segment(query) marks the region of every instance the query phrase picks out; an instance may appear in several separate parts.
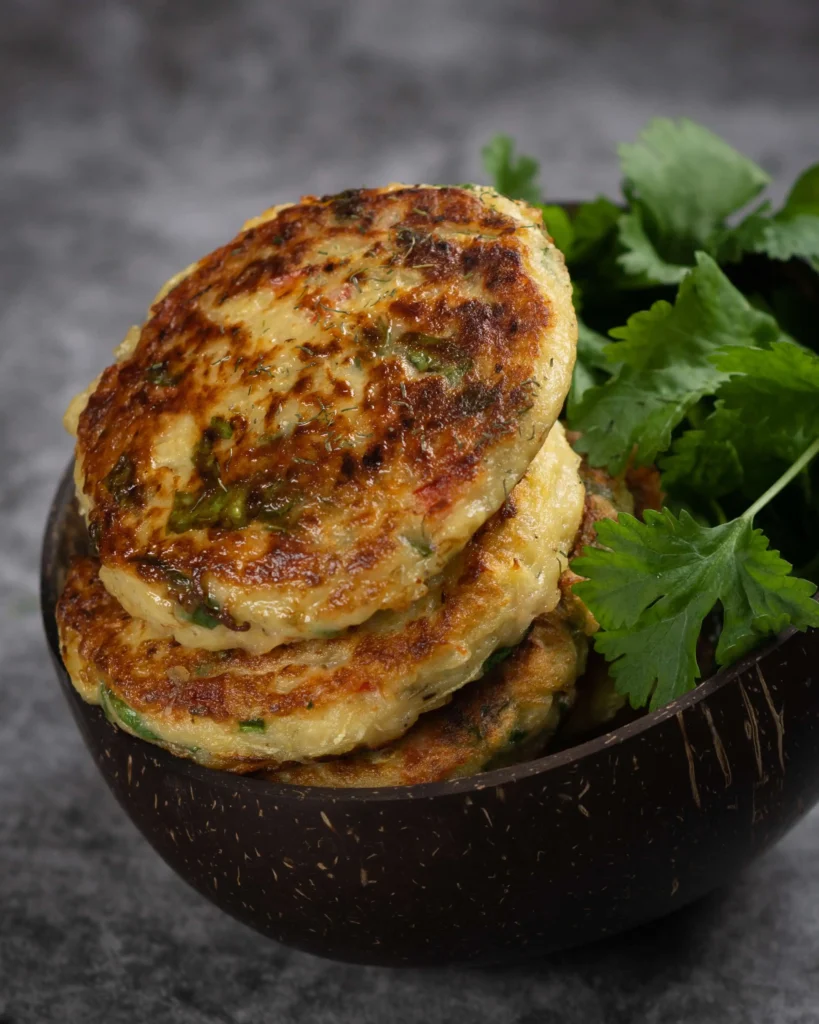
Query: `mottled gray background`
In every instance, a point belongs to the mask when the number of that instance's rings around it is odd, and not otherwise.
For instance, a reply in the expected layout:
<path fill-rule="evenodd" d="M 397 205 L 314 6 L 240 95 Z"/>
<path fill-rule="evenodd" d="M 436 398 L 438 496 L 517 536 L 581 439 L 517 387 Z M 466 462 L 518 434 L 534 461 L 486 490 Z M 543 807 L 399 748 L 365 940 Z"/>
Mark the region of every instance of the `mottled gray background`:
<path fill-rule="evenodd" d="M 70 449 L 59 420 L 69 397 L 92 377 L 168 275 L 233 234 L 245 217 L 278 200 L 393 180 L 460 181 L 478 176 L 478 148 L 495 130 L 509 131 L 542 159 L 551 196 L 583 196 L 617 187 L 614 143 L 631 138 L 650 114 L 687 114 L 707 123 L 764 164 L 784 185 L 819 154 L 819 3 L 806 2 L 481 2 L 477 0 L 363 0 L 354 3 L 54 0 L 4 0 L 0 6 L 0 379 L 2 582 L 0 727 L 0 1022 L 101 1022 L 419 1022 L 737 1024 L 805 1024 L 819 1020 L 819 816 L 813 816 L 726 892 L 676 918 L 607 944 L 515 970 L 404 972 L 333 965 L 277 946 L 221 915 L 171 875 L 115 806 L 79 740 L 52 679 L 35 606 L 38 548 L 47 502 Z"/>

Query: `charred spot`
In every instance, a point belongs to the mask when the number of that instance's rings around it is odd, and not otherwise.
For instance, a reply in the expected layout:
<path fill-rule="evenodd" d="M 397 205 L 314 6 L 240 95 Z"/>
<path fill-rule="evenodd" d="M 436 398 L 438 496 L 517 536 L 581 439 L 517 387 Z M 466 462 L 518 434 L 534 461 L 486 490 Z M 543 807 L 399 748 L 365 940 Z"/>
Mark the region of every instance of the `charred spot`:
<path fill-rule="evenodd" d="M 294 384 L 291 390 L 293 394 L 302 395 L 310 389 L 312 385 L 311 377 L 308 375 L 306 376 L 300 376 Z"/>
<path fill-rule="evenodd" d="M 319 349 L 316 353 L 324 356 L 339 355 L 342 351 L 342 345 L 337 337 L 332 337 Z"/>
<path fill-rule="evenodd" d="M 490 261 L 484 270 L 484 282 L 487 290 L 494 291 L 508 287 L 517 281 L 522 273 L 522 263 L 520 253 L 516 250 L 497 245 L 490 246 L 490 252 L 494 258 Z"/>
<path fill-rule="evenodd" d="M 495 210 L 488 209 L 482 205 L 481 212 L 480 223 L 482 227 L 494 230 L 515 231 L 516 227 L 507 216 Z"/>
<path fill-rule="evenodd" d="M 421 235 L 417 240 L 405 261 L 409 267 L 413 267 L 423 270 L 425 276 L 439 278 L 454 274 L 459 264 L 459 249 L 450 242 L 432 235 Z"/>
<path fill-rule="evenodd" d="M 379 469 L 383 463 L 384 455 L 381 443 L 374 443 L 367 451 L 362 458 L 362 464 L 365 469 L 372 471 Z"/>
<path fill-rule="evenodd" d="M 488 291 L 495 291 L 522 283 L 525 277 L 520 253 L 516 249 L 508 247 L 498 242 L 494 242 L 490 244 L 480 245 L 473 244 L 461 253 L 461 267 L 465 273 L 479 272 Z"/>
<path fill-rule="evenodd" d="M 331 261 L 329 261 L 324 264 L 323 269 L 324 272 L 330 274 L 335 268 L 335 264 Z"/>
<path fill-rule="evenodd" d="M 476 270 L 480 264 L 481 260 L 481 254 L 479 249 L 474 246 L 462 251 L 461 256 L 461 267 L 463 272 L 467 274 Z"/>
<path fill-rule="evenodd" d="M 249 230 L 244 236 L 247 241 L 253 241 L 257 240 L 257 244 L 263 244 L 279 246 L 289 241 L 297 234 L 301 227 L 300 208 L 296 207 L 282 210 L 277 217 Z M 293 210 L 297 211 L 294 217 Z"/>
<path fill-rule="evenodd" d="M 336 218 L 340 220 L 351 220 L 359 217 L 366 211 L 364 189 L 348 189 L 334 195 L 322 197 L 322 201 L 329 203 Z"/>
<path fill-rule="evenodd" d="M 220 295 L 219 304 L 240 294 L 256 291 L 263 281 L 271 281 L 285 275 L 292 264 L 289 258 L 281 254 L 275 254 L 266 258 L 254 260 L 243 268 L 233 279 Z"/>
<path fill-rule="evenodd" d="M 389 307 L 391 313 L 405 318 L 412 321 L 419 321 L 424 317 L 425 311 L 424 303 L 418 300 L 400 298 L 392 301 Z"/>
<path fill-rule="evenodd" d="M 345 452 L 341 462 L 340 471 L 341 476 L 349 481 L 356 473 L 357 465 L 355 457 L 350 452 Z"/>
<path fill-rule="evenodd" d="M 467 384 L 458 394 L 455 401 L 455 415 L 459 417 L 466 417 L 478 415 L 497 403 L 500 397 L 500 386 L 491 386 L 479 381 Z"/>
<path fill-rule="evenodd" d="M 331 374 L 327 374 L 330 378 L 333 394 L 339 397 L 351 397 L 354 393 L 353 387 L 345 380 L 338 378 Z"/>
<path fill-rule="evenodd" d="M 493 345 L 501 333 L 501 320 L 496 309 L 493 305 L 477 299 L 468 299 L 453 310 L 459 325 L 459 340 L 469 352 L 476 355 L 485 350 L 488 345 Z"/>

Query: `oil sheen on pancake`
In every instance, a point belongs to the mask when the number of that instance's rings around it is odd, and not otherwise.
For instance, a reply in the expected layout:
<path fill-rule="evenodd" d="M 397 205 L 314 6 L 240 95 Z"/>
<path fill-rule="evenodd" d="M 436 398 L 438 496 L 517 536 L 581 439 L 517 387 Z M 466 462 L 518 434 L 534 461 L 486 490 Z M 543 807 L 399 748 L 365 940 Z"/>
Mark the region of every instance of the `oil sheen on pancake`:
<path fill-rule="evenodd" d="M 354 191 L 273 209 L 248 224 L 235 239 L 184 271 L 159 293 L 142 328 L 132 328 L 112 365 L 71 405 L 65 422 L 77 435 L 76 481 L 80 502 L 100 554 L 102 582 L 128 612 L 186 645 L 215 650 L 241 648 L 258 654 L 293 640 L 327 638 L 386 609 L 405 610 L 502 504 L 526 470 L 559 412 L 571 380 L 576 334 L 569 279 L 561 256 L 543 230 L 540 212 L 483 188 L 398 186 Z"/>
<path fill-rule="evenodd" d="M 215 652 L 184 647 L 128 614 L 100 583 L 95 560 L 81 559 L 74 565 L 57 609 L 63 657 L 75 687 L 88 702 L 101 703 L 114 722 L 132 733 L 211 766 L 245 772 L 345 753 L 363 747 L 379 747 L 404 734 L 422 713 L 443 704 L 454 691 L 480 677 L 489 657 L 499 649 L 517 646 L 535 618 L 557 607 L 559 585 L 583 512 L 584 490 L 578 474 L 579 459 L 569 446 L 561 425 L 556 424 L 524 477 L 498 511 L 407 610 L 381 613 L 338 637 L 287 644 L 260 655 L 241 650 Z"/>

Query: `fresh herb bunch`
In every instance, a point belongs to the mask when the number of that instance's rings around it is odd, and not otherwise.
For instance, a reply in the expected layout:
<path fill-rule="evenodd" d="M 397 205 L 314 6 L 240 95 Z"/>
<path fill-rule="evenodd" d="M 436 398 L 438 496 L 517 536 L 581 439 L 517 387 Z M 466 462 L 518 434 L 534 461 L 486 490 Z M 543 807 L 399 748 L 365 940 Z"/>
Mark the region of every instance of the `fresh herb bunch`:
<path fill-rule="evenodd" d="M 569 210 L 542 202 L 537 160 L 515 155 L 512 141 L 500 135 L 484 151 L 485 166 L 499 192 L 540 206 L 548 229 L 571 269 L 579 321 L 578 358 L 566 412 L 570 426 L 581 433 L 577 446 L 591 464 L 619 474 L 629 465 L 659 465 L 668 507 L 639 521 L 628 515 L 598 524 L 599 546 L 588 549 L 574 567 L 587 579 L 575 588 L 600 623 L 594 646 L 609 660 L 617 689 L 636 707 L 658 707 L 691 689 L 702 672 L 695 653 L 704 622 L 717 612 L 723 622 L 716 650 L 717 665 L 729 665 L 767 635 L 788 627 L 819 626 L 819 603 L 813 599 L 819 574 L 819 469 L 819 330 L 819 163 L 800 176 L 779 211 L 758 198 L 770 181 L 763 170 L 706 129 L 687 120 L 650 121 L 635 144 L 620 146 L 623 198 L 617 204 L 602 196 Z"/>

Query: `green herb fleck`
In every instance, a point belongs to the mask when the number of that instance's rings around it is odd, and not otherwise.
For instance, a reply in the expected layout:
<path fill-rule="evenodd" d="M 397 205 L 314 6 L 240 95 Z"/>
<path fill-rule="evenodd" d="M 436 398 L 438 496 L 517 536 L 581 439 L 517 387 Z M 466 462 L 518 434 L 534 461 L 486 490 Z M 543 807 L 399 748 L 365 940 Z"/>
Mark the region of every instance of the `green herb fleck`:
<path fill-rule="evenodd" d="M 123 453 L 119 457 L 113 468 L 104 478 L 103 484 L 118 504 L 126 506 L 137 504 L 140 493 L 140 487 L 136 480 L 136 469 L 132 459 L 128 455 Z"/>
<path fill-rule="evenodd" d="M 398 339 L 397 345 L 404 350 L 408 362 L 419 372 L 441 374 L 451 385 L 459 382 L 471 368 L 471 362 L 451 339 L 438 338 L 418 332 L 407 332 Z"/>
<path fill-rule="evenodd" d="M 220 625 L 220 620 L 212 613 L 219 610 L 218 606 L 214 603 L 209 605 L 204 604 L 198 605 L 190 615 L 190 620 L 192 624 L 209 629 L 213 629 Z"/>
<path fill-rule="evenodd" d="M 167 361 L 155 363 L 148 367 L 145 374 L 147 378 L 152 384 L 162 387 L 171 387 L 177 385 L 181 379 L 181 375 L 177 374 L 172 374 L 168 369 Z"/>
<path fill-rule="evenodd" d="M 263 718 L 244 720 L 239 722 L 239 732 L 264 732 L 266 729 L 266 723 Z"/>
<path fill-rule="evenodd" d="M 232 438 L 233 434 L 233 428 L 229 421 L 220 416 L 213 416 L 210 422 L 210 428 L 221 438 L 226 440 Z"/>
<path fill-rule="evenodd" d="M 160 740 L 159 736 L 146 725 L 141 715 L 132 708 L 109 688 L 105 684 L 101 684 L 99 693 L 101 706 L 106 716 L 110 722 L 124 726 L 127 730 L 146 740 L 156 742 Z"/>

